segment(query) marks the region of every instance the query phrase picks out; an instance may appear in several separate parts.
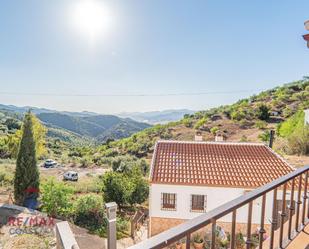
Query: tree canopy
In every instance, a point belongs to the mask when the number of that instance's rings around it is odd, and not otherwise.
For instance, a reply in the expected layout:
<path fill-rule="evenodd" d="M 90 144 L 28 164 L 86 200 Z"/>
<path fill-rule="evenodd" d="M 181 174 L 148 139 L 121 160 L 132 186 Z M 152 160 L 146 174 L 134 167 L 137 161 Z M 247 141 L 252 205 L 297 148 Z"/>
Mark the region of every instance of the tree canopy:
<path fill-rule="evenodd" d="M 23 205 L 25 200 L 30 193 L 30 189 L 37 191 L 39 188 L 39 171 L 37 166 L 36 153 L 36 146 L 34 137 L 33 126 L 33 120 L 32 115 L 29 111 L 25 116 L 20 144 L 17 157 L 16 168 L 14 180 L 14 192 L 15 202 L 19 205 Z"/>

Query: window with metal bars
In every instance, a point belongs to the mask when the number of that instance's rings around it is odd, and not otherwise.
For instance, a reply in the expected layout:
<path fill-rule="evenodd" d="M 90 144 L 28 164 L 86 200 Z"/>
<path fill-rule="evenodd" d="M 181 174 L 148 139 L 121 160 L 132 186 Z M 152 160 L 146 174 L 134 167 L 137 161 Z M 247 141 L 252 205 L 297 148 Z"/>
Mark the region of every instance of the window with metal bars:
<path fill-rule="evenodd" d="M 206 212 L 207 195 L 191 195 L 191 211 L 194 212 Z"/>
<path fill-rule="evenodd" d="M 161 193 L 161 209 L 164 210 L 176 210 L 176 194 L 174 193 Z"/>

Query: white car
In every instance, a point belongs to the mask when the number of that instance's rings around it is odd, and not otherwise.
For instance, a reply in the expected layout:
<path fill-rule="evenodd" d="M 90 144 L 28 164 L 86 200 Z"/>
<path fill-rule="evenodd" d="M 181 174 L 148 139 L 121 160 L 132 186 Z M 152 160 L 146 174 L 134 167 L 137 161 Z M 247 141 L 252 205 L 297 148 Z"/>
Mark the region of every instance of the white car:
<path fill-rule="evenodd" d="M 51 159 L 47 159 L 44 163 L 43 167 L 44 166 L 46 168 L 52 168 L 57 166 L 57 162 Z"/>
<path fill-rule="evenodd" d="M 63 180 L 76 181 L 78 181 L 78 173 L 74 171 L 69 171 L 63 174 Z"/>

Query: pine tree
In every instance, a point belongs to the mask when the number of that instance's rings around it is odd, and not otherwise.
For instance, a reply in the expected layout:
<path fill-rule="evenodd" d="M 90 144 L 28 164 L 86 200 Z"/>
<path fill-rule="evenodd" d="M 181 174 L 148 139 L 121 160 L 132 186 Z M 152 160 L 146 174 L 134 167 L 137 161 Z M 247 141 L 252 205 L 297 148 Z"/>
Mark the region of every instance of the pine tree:
<path fill-rule="evenodd" d="M 25 200 L 29 196 L 30 192 L 39 188 L 39 171 L 37 166 L 36 155 L 36 150 L 33 129 L 32 115 L 30 111 L 24 116 L 23 133 L 20 144 L 17 158 L 15 174 L 14 181 L 14 191 L 15 203 L 18 205 L 23 205 Z"/>

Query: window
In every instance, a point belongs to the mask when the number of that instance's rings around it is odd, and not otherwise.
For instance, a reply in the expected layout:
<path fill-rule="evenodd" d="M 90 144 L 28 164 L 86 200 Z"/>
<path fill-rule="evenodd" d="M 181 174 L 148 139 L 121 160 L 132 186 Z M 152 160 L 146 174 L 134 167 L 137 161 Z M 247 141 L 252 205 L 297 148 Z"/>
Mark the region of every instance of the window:
<path fill-rule="evenodd" d="M 191 195 L 191 211 L 196 212 L 205 212 L 206 210 L 206 202 L 207 196 L 203 195 Z"/>
<path fill-rule="evenodd" d="M 162 193 L 161 196 L 161 208 L 164 210 L 176 210 L 176 194 L 174 193 Z"/>

